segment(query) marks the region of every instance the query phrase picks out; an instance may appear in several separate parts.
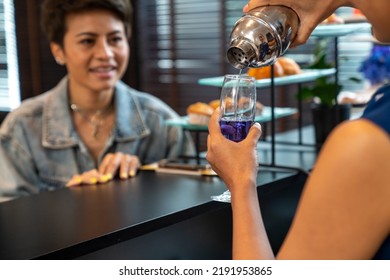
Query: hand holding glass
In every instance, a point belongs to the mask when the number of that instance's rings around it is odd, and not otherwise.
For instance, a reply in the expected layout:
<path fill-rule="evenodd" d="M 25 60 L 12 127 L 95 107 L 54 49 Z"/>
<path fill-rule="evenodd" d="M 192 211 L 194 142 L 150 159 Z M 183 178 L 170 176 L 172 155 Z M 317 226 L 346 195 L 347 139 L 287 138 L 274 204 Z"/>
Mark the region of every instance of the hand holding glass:
<path fill-rule="evenodd" d="M 250 128 L 254 122 L 256 107 L 256 90 L 255 79 L 252 77 L 244 75 L 225 75 L 220 100 L 221 117 L 220 122 L 221 131 L 225 138 L 235 142 L 239 142 L 245 139 L 248 133 Z M 218 196 L 212 196 L 212 200 L 223 202 L 230 202 L 231 196 L 229 190 Z"/>

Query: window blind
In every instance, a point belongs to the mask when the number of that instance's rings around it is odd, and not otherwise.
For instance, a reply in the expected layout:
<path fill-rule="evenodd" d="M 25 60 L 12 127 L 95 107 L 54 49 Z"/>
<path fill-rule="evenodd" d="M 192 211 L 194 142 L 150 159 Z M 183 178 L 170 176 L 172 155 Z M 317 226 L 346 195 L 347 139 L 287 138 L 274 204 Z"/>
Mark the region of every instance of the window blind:
<path fill-rule="evenodd" d="M 17 52 L 15 34 L 14 13 L 13 0 L 0 0 L 0 111 L 9 111 L 19 106 L 20 104 L 20 97 L 19 80 L 18 69 Z"/>
<path fill-rule="evenodd" d="M 228 27 L 225 22 L 225 16 L 230 6 L 225 4 L 245 1 L 203 0 L 194 1 L 184 0 L 156 0 L 154 1 L 138 1 L 138 45 L 138 52 L 140 64 L 141 77 L 140 86 L 142 90 L 155 94 L 173 107 L 181 114 L 185 113 L 185 108 L 190 104 L 197 101 L 202 101 L 206 102 L 220 97 L 217 88 L 201 86 L 197 84 L 198 79 L 206 77 L 223 75 L 228 69 L 224 54 L 226 47 Z"/>

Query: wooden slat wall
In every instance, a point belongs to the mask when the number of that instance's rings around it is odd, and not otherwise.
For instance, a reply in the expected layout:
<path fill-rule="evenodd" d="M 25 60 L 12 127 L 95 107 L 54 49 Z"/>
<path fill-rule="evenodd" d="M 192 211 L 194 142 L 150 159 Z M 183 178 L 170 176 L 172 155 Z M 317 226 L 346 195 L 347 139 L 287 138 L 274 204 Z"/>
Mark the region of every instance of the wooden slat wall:
<path fill-rule="evenodd" d="M 41 30 L 39 21 L 40 15 L 40 8 L 41 0 L 31 0 L 27 1 L 15 1 L 15 14 L 19 67 L 19 71 L 21 94 L 21 100 L 38 95 L 54 86 L 65 73 L 64 69 L 56 64 L 51 54 L 48 41 Z"/>
<path fill-rule="evenodd" d="M 180 114 L 184 114 L 187 106 L 192 103 L 198 101 L 206 102 L 219 97 L 219 90 L 212 87 L 197 86 L 197 82 L 199 78 L 222 75 L 226 70 L 225 59 L 221 52 L 225 47 L 225 26 L 222 22 L 220 12 L 225 1 L 218 1 L 200 0 L 196 1 L 176 0 L 158 0 L 156 1 L 140 1 L 138 9 L 140 15 L 138 28 L 140 57 L 141 85 L 142 90 L 153 93 L 175 108 Z"/>

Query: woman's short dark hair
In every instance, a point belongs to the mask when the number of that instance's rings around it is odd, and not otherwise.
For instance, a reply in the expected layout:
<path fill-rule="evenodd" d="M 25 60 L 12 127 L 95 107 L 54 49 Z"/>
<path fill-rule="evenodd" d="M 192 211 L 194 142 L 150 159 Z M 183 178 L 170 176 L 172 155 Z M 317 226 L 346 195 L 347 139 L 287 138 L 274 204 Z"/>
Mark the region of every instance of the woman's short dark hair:
<path fill-rule="evenodd" d="M 66 23 L 65 19 L 68 14 L 92 10 L 107 10 L 113 12 L 124 24 L 127 37 L 130 37 L 131 30 L 132 8 L 129 0 L 44 0 L 41 7 L 41 25 L 49 41 L 56 43 L 62 46 L 65 33 L 66 33 Z"/>

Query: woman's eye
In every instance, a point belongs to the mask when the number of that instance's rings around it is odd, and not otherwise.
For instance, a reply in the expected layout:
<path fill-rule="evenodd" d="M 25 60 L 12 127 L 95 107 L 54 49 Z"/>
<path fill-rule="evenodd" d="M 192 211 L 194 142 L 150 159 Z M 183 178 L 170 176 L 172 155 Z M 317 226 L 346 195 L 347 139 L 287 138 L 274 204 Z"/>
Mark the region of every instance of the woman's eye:
<path fill-rule="evenodd" d="M 84 45 L 89 45 L 93 43 L 93 40 L 91 39 L 84 39 L 79 42 Z"/>
<path fill-rule="evenodd" d="M 123 38 L 119 36 L 115 37 L 114 36 L 111 40 L 111 42 L 115 43 L 115 44 L 119 43 L 123 41 Z"/>

